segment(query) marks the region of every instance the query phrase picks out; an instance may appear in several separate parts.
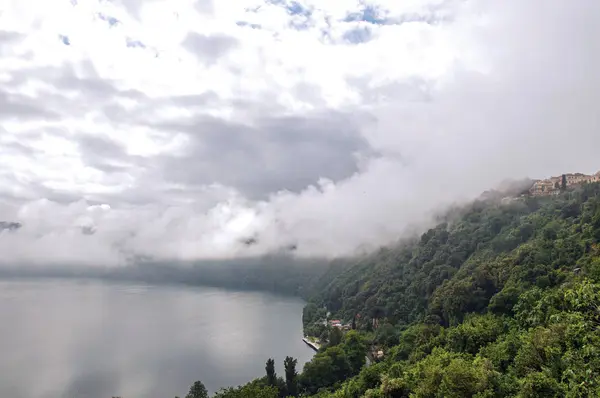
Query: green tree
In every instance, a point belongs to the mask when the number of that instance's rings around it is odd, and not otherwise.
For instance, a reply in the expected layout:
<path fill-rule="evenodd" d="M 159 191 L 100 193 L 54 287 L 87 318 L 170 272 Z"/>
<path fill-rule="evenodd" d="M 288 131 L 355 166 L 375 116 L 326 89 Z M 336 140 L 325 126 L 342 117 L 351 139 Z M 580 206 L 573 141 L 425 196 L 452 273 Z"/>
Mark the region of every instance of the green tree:
<path fill-rule="evenodd" d="M 327 347 L 332 347 L 337 345 L 341 343 L 343 336 L 343 334 L 340 328 L 336 327 L 332 327 L 329 332 L 328 338 L 328 342 Z"/>
<path fill-rule="evenodd" d="M 208 398 L 208 393 L 204 385 L 201 381 L 198 381 L 194 382 L 185 398 Z"/>
<path fill-rule="evenodd" d="M 298 390 L 297 383 L 298 374 L 296 370 L 297 360 L 291 357 L 287 356 L 284 361 L 285 374 L 285 378 L 287 393 L 288 396 L 296 397 L 298 394 Z"/>
<path fill-rule="evenodd" d="M 529 373 L 525 378 L 517 398 L 552 398 L 561 396 L 565 396 L 558 382 L 546 373 L 541 372 Z"/>
<path fill-rule="evenodd" d="M 338 381 L 343 381 L 348 377 L 352 375 L 352 367 L 345 352 L 341 346 L 335 346 L 327 349 L 324 354 L 329 357 L 332 361 L 332 365 L 330 370 L 332 377 L 332 384 Z"/>
<path fill-rule="evenodd" d="M 323 354 L 317 354 L 311 361 L 306 364 L 302 373 L 299 378 L 299 382 L 302 391 L 310 395 L 316 393 L 320 388 L 329 386 L 336 382 L 333 373 L 333 362 L 331 357 Z"/>
<path fill-rule="evenodd" d="M 490 314 L 484 315 L 469 315 L 461 324 L 456 327 L 449 330 L 446 335 L 448 349 L 458 352 L 466 352 L 475 355 L 479 352 L 480 348 L 495 341 L 502 333 L 504 329 L 504 323 L 502 318 Z"/>
<path fill-rule="evenodd" d="M 398 343 L 398 337 L 395 329 L 393 325 L 386 323 L 377 329 L 374 340 L 375 343 L 390 347 Z"/>
<path fill-rule="evenodd" d="M 567 186 L 567 182 L 566 175 L 564 174 L 562 174 L 561 179 L 561 191 L 566 191 Z"/>
<path fill-rule="evenodd" d="M 279 394 L 277 388 L 272 386 L 261 386 L 254 383 L 252 383 L 236 388 L 230 388 L 222 389 L 215 394 L 213 398 L 278 398 Z"/>
<path fill-rule="evenodd" d="M 354 374 L 352 368 L 345 351 L 342 349 L 342 345 L 327 348 L 325 351 L 319 353 L 309 362 L 305 366 L 300 378 L 301 389 L 305 392 L 310 394 L 314 394 L 321 389 L 330 387 L 339 382 L 344 380 Z"/>
<path fill-rule="evenodd" d="M 275 386 L 277 381 L 277 378 L 275 370 L 275 363 L 274 359 L 270 358 L 269 358 L 266 363 L 266 367 L 267 383 L 270 386 Z"/>
<path fill-rule="evenodd" d="M 350 366 L 350 374 L 357 374 L 365 363 L 365 357 L 367 349 L 366 344 L 362 336 L 356 331 L 351 330 L 344 336 L 343 343 L 341 347 L 344 351 Z"/>

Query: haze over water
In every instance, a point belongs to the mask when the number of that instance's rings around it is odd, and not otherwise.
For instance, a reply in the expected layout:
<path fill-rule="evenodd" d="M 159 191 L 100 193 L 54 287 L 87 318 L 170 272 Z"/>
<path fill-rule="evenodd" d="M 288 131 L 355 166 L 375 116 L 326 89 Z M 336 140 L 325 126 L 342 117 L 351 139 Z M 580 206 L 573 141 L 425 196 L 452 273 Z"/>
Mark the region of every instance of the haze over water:
<path fill-rule="evenodd" d="M 15 281 L 0 281 L 0 353 L 0 396 L 16 398 L 47 398 L 66 397 L 105 398 L 118 395 L 124 398 L 166 398 L 184 395 L 192 381 L 202 380 L 211 392 L 225 386 L 242 384 L 254 378 L 263 376 L 266 358 L 276 358 L 278 374 L 283 375 L 283 360 L 287 354 L 298 358 L 299 368 L 312 357 L 312 351 L 302 343 L 302 301 L 254 292 L 234 292 L 215 289 L 104 283 L 93 281 L 39 280 L 19 280 Z"/>

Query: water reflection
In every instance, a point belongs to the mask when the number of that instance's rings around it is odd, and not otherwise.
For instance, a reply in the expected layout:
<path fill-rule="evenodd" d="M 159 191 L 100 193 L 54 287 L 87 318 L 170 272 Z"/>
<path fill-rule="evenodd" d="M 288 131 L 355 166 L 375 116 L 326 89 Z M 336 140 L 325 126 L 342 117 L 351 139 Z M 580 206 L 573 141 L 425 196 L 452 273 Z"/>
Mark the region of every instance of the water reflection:
<path fill-rule="evenodd" d="M 248 292 L 230 292 L 211 289 L 134 285 L 104 284 L 99 282 L 46 280 L 42 281 L 0 281 L 0 309 L 2 316 L 0 327 L 0 397 L 39 398 L 74 397 L 105 398 L 117 395 L 133 398 L 167 398 L 185 394 L 188 385 L 200 378 L 212 392 L 222 386 L 238 384 L 263 375 L 265 359 L 275 357 L 279 368 L 278 372 L 283 375 L 282 363 L 286 355 L 298 357 L 300 365 L 310 359 L 312 353 L 302 342 L 301 301 Z"/>

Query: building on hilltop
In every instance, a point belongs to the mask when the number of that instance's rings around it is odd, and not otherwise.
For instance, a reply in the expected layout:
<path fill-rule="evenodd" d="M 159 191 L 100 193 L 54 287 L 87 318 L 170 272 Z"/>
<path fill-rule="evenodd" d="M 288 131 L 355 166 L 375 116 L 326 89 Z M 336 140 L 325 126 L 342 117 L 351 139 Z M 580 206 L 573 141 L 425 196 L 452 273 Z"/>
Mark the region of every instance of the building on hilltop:
<path fill-rule="evenodd" d="M 576 173 L 572 174 L 566 174 L 566 178 L 567 186 L 579 184 L 586 182 L 588 182 L 594 177 L 592 176 L 588 176 L 584 174 L 580 173 Z"/>
<path fill-rule="evenodd" d="M 553 177 L 547 179 L 535 181 L 529 191 L 532 196 L 542 196 L 555 195 L 560 193 L 562 185 L 563 175 Z M 600 171 L 592 175 L 588 175 L 581 173 L 574 173 L 564 174 L 565 181 L 568 188 L 586 183 L 600 182 Z"/>
<path fill-rule="evenodd" d="M 530 190 L 531 195 L 536 196 L 544 196 L 554 194 L 558 194 L 560 191 L 560 184 L 557 185 L 557 182 L 550 179 L 544 180 L 538 180 L 534 182 Z"/>

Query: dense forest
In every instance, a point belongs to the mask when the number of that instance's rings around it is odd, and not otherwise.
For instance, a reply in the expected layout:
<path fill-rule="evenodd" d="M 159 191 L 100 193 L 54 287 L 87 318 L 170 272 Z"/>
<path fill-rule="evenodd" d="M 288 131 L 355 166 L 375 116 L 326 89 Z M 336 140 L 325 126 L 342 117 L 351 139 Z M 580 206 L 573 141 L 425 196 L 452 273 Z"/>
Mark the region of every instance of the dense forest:
<path fill-rule="evenodd" d="M 302 290 L 311 294 L 303 315 L 305 333 L 322 341 L 322 348 L 299 374 L 292 358 L 285 359 L 286 378 L 275 376 L 272 360 L 267 361 L 266 375 L 244 386 L 222 390 L 215 397 L 265 397 L 303 396 L 344 398 L 357 397 L 474 397 L 481 398 L 504 397 L 600 397 L 600 184 L 588 184 L 552 197 L 479 200 L 461 209 L 450 212 L 440 224 L 418 237 L 350 262 L 335 262 L 321 278 Z M 352 330 L 344 331 L 327 323 L 328 319 L 340 319 Z"/>

